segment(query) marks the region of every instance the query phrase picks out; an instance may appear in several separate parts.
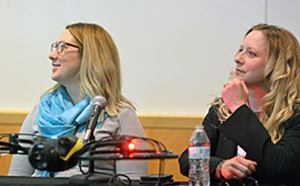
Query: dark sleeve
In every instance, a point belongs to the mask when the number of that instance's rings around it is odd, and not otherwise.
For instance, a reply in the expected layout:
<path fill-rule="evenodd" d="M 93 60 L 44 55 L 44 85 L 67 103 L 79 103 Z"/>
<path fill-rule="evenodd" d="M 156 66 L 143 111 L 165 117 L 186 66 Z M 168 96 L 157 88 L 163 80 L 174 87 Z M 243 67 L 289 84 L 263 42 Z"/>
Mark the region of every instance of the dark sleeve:
<path fill-rule="evenodd" d="M 217 115 L 215 111 L 215 107 L 211 106 L 208 113 L 205 118 L 203 122 L 204 128 L 210 140 L 211 145 L 211 149 L 210 166 L 210 173 L 214 176 L 215 169 L 218 164 L 222 159 L 222 158 L 215 157 L 216 150 L 218 142 L 218 131 L 219 123 Z M 189 169 L 188 150 L 187 148 L 181 155 L 179 159 L 180 171 L 182 175 L 188 176 Z"/>
<path fill-rule="evenodd" d="M 206 133 L 210 140 L 211 149 L 210 150 L 210 163 L 209 161 L 210 171 L 211 177 L 214 177 L 215 171 L 216 168 L 219 162 L 222 161 L 222 158 L 218 157 L 216 157 L 216 152 L 218 147 L 219 141 L 219 136 L 220 134 L 218 128 L 219 130 L 220 123 L 217 114 L 217 107 L 213 106 L 211 106 L 208 113 L 205 118 L 203 122 L 204 128 Z"/>
<path fill-rule="evenodd" d="M 258 164 L 255 174 L 268 179 L 274 179 L 286 176 L 297 169 L 300 165 L 300 115 L 292 117 L 284 123 L 285 128 L 285 132 L 280 141 L 276 144 L 272 143 L 270 136 L 265 128 L 261 123 L 253 112 L 245 105 L 243 105 L 233 113 L 229 119 L 221 125 L 220 130 L 222 132 L 230 139 L 241 146 L 247 153 L 246 158 L 256 161 Z"/>
<path fill-rule="evenodd" d="M 181 155 L 179 159 L 180 170 L 181 174 L 187 177 L 188 177 L 189 169 L 188 151 L 188 149 L 187 148 Z M 214 157 L 210 157 L 210 171 L 211 177 L 215 178 L 215 171 L 216 167 L 221 160 L 222 162 L 222 158 Z"/>
<path fill-rule="evenodd" d="M 180 170 L 181 174 L 188 177 L 189 168 L 188 153 L 188 149 L 186 149 L 181 155 L 179 159 Z"/>

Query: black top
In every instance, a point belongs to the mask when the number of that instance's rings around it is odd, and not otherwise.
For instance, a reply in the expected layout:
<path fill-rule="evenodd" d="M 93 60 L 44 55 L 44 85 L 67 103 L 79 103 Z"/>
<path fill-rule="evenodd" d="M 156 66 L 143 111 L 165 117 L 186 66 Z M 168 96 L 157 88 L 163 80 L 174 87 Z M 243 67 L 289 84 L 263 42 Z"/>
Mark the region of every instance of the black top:
<path fill-rule="evenodd" d="M 238 109 L 222 124 L 219 122 L 216 111 L 216 107 L 212 106 L 209 111 L 203 122 L 204 128 L 211 142 L 211 147 L 210 170 L 212 183 L 221 181 L 216 179 L 215 174 L 215 169 L 218 163 L 222 160 L 234 157 L 237 153 L 237 145 L 240 145 L 247 153 L 246 158 L 257 162 L 256 170 L 257 171 L 250 176 L 258 180 L 262 184 L 277 184 L 300 185 L 300 112 L 295 112 L 295 114 L 283 124 L 285 131 L 284 135 L 276 145 L 272 143 L 270 136 L 255 114 L 250 109 L 248 106 L 244 105 Z M 180 170 L 183 175 L 188 176 L 189 165 L 188 158 L 188 153 L 186 149 L 182 154 L 179 160 L 180 166 Z"/>

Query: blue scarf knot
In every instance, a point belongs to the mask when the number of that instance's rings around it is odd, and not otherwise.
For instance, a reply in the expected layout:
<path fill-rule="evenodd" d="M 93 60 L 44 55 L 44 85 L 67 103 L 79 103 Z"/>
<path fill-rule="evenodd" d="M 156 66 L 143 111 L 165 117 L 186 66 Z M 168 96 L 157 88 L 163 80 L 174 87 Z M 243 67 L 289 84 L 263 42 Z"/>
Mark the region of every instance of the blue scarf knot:
<path fill-rule="evenodd" d="M 49 138 L 56 138 L 57 136 L 68 135 L 74 135 L 76 127 L 80 124 L 87 122 L 92 111 L 92 104 L 90 98 L 86 98 L 77 104 L 73 105 L 72 101 L 64 87 L 60 87 L 60 88 L 56 90 L 45 95 L 41 100 L 39 104 L 39 112 L 37 118 L 37 123 L 39 127 L 42 134 L 43 135 Z"/>

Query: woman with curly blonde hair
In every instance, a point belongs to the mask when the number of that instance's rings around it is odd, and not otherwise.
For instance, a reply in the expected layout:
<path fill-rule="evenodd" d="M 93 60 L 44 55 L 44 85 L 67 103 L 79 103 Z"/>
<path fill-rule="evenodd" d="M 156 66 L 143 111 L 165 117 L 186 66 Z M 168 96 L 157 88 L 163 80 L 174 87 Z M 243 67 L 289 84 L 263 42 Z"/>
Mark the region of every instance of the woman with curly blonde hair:
<path fill-rule="evenodd" d="M 241 179 L 249 176 L 253 177 L 261 183 L 296 185 L 300 183 L 300 136 L 300 50 L 299 43 L 295 36 L 286 29 L 271 25 L 265 24 L 259 24 L 254 26 L 247 32 L 243 41 L 235 57 L 236 67 L 229 82 L 226 84 L 221 92 L 222 98 L 217 98 L 213 103 L 203 123 L 205 130 L 211 141 L 211 150 L 210 169 L 212 182 L 218 181 L 222 178 L 228 179 L 233 177 L 237 177 Z M 186 150 L 179 160 L 182 174 L 188 175 L 189 165 Z"/>

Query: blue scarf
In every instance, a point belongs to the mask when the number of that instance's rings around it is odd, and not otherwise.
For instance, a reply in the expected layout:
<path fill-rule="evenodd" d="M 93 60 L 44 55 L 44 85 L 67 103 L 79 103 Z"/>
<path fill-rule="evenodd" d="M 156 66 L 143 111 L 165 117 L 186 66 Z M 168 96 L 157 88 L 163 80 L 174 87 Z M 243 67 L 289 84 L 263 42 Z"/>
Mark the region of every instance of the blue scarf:
<path fill-rule="evenodd" d="M 56 138 L 57 136 L 68 135 L 74 135 L 76 127 L 80 124 L 86 123 L 88 120 L 92 111 L 92 103 L 90 98 L 86 98 L 74 106 L 71 100 L 64 87 L 60 87 L 60 88 L 56 90 L 45 95 L 41 100 L 39 106 L 39 112 L 37 118 L 37 123 L 39 127 L 42 134 L 43 135 L 49 138 Z M 52 172 L 37 170 L 37 177 L 48 177 L 52 176 L 56 174 L 56 172 Z M 104 123 L 105 119 L 107 119 L 108 115 L 104 109 L 104 119 L 97 124 L 96 128 L 101 128 Z M 80 129 L 81 132 L 85 130 L 85 126 Z"/>
<path fill-rule="evenodd" d="M 74 106 L 69 96 L 64 87 L 60 87 L 60 88 L 56 90 L 45 95 L 41 100 L 39 106 L 39 112 L 37 118 L 37 123 L 39 127 L 42 134 L 43 135 L 49 138 L 56 138 L 57 136 L 68 135 L 74 135 L 76 127 L 80 124 L 87 122 L 91 113 L 92 109 L 92 104 L 90 98 L 86 98 Z"/>

